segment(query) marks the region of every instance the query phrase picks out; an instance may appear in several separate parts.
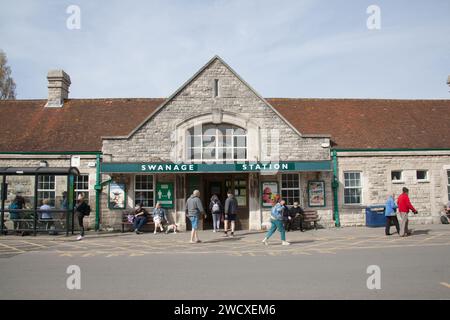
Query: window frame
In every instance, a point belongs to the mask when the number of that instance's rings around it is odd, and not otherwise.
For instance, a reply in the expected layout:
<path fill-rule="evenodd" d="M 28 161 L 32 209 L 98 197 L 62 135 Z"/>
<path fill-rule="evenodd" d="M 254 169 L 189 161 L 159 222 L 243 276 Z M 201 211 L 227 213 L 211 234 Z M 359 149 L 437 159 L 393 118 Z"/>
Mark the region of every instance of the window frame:
<path fill-rule="evenodd" d="M 188 161 L 194 162 L 207 163 L 236 162 L 243 162 L 248 161 L 248 130 L 237 125 L 226 123 L 225 124 L 230 126 L 229 129 L 232 129 L 231 142 L 231 146 L 223 145 L 228 140 L 223 137 L 227 137 L 230 135 L 223 135 L 218 125 L 211 123 L 206 123 L 201 125 L 201 135 L 195 134 L 195 129 L 193 135 L 190 134 L 193 127 L 187 129 L 186 140 L 186 157 Z M 208 125 L 214 125 L 215 135 L 205 135 L 204 127 Z M 227 149 L 231 150 L 231 158 L 226 157 L 221 159 L 219 155 L 224 153 L 218 151 Z M 204 156 L 205 150 L 209 149 L 214 150 L 214 156 L 209 159 L 205 159 Z M 244 147 L 236 146 L 235 139 L 244 137 L 245 145 Z M 205 146 L 205 137 L 214 137 L 214 146 L 209 145 Z M 245 158 L 237 158 L 238 152 L 240 150 L 245 150 Z M 244 134 L 235 134 L 235 129 L 240 129 L 244 131 Z M 195 158 L 196 153 L 200 155 L 200 158 Z M 195 143 L 196 140 L 200 142 L 197 146 Z M 192 152 L 197 149 L 197 153 Z M 229 156 L 227 152 L 225 156 Z"/>
<path fill-rule="evenodd" d="M 54 175 L 39 175 L 38 178 L 37 194 L 38 198 L 38 203 L 40 206 L 42 202 L 45 198 L 50 200 L 50 206 L 53 208 L 57 207 L 56 206 L 56 176 Z M 46 182 L 48 181 L 40 181 L 40 179 L 45 177 L 52 177 L 53 179 L 53 189 L 48 189 L 40 188 L 42 182 L 44 185 L 48 183 L 51 185 L 52 181 Z M 51 197 L 44 197 L 40 196 L 41 193 L 45 193 L 47 192 L 52 193 L 53 191 L 53 198 Z"/>
<path fill-rule="evenodd" d="M 363 178 L 362 171 L 354 170 L 349 170 L 347 171 L 343 171 L 343 204 L 347 206 L 359 206 L 363 204 Z M 360 191 L 359 198 L 360 196 L 360 202 L 356 203 L 347 203 L 346 200 L 345 190 L 347 190 L 348 189 L 359 189 Z M 359 174 L 359 185 L 358 187 L 352 186 L 347 187 L 345 181 L 346 183 L 345 175 L 346 173 L 350 174 L 351 173 L 355 173 Z"/>
<path fill-rule="evenodd" d="M 391 183 L 400 183 L 398 184 L 404 183 L 404 171 L 402 170 L 391 170 Z M 393 180 L 392 177 L 392 173 L 395 172 L 400 172 L 400 179 L 398 180 Z"/>
<path fill-rule="evenodd" d="M 133 185 L 133 189 L 134 187 L 133 194 L 133 205 L 135 206 L 137 205 L 136 200 L 136 193 L 141 192 L 149 192 L 153 193 L 151 198 L 153 206 L 144 206 L 142 207 L 147 208 L 151 209 L 154 208 L 156 199 L 155 200 L 156 194 L 155 195 L 156 179 L 156 175 L 154 174 L 136 174 L 135 176 L 134 174 Z M 152 189 L 138 189 L 136 188 L 137 178 L 139 176 L 150 176 L 152 180 Z"/>
<path fill-rule="evenodd" d="M 429 178 L 429 170 L 423 169 L 418 169 L 420 170 L 416 170 L 416 181 L 419 183 L 425 183 L 430 181 Z M 425 172 L 426 174 L 426 175 L 425 179 L 419 179 L 417 175 L 418 175 L 419 172 Z"/>
<path fill-rule="evenodd" d="M 90 198 L 89 179 L 89 174 L 81 174 L 77 176 L 75 176 L 74 181 L 74 185 L 75 199 L 77 199 L 79 194 L 79 193 L 83 193 L 85 197 L 84 199 L 85 199 L 88 203 Z M 77 188 L 79 182 L 77 181 L 78 177 L 87 177 L 87 181 L 81 183 L 87 183 L 87 189 L 81 189 Z"/>
<path fill-rule="evenodd" d="M 286 205 L 293 205 L 293 200 L 290 204 L 287 200 L 289 197 L 283 197 L 283 190 L 288 191 L 297 191 L 298 189 L 298 200 L 300 207 L 304 207 L 303 199 L 302 195 L 301 186 L 301 180 L 300 173 L 295 172 L 293 173 L 281 173 L 278 180 L 280 197 L 284 200 L 286 201 Z M 287 176 L 285 175 L 290 175 L 297 176 L 298 180 L 298 187 L 289 187 L 283 188 L 283 176 Z M 286 180 L 289 181 L 291 180 Z"/>

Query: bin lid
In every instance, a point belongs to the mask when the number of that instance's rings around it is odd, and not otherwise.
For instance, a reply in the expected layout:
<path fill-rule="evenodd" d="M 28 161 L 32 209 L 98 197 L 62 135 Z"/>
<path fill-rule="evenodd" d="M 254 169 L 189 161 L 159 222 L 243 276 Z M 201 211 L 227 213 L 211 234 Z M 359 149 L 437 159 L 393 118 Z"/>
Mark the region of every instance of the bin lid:
<path fill-rule="evenodd" d="M 365 208 L 367 208 L 371 209 L 380 208 L 385 208 L 385 205 L 383 204 L 376 204 L 374 205 L 370 205 Z"/>

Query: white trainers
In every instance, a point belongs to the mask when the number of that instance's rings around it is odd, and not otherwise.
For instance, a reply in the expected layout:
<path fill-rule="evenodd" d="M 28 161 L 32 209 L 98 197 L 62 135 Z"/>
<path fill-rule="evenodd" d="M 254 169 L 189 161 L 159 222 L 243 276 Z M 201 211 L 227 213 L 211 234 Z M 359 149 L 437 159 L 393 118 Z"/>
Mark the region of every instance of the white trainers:
<path fill-rule="evenodd" d="M 282 245 L 290 245 L 290 243 L 286 241 L 282 241 Z"/>
<path fill-rule="evenodd" d="M 81 236 L 78 236 L 76 240 L 79 241 L 83 239 L 84 237 L 80 235 Z"/>
<path fill-rule="evenodd" d="M 262 243 L 266 245 L 267 247 L 269 245 L 267 240 L 265 237 L 262 241 Z"/>
<path fill-rule="evenodd" d="M 157 234 L 157 231 L 155 229 L 154 234 Z"/>

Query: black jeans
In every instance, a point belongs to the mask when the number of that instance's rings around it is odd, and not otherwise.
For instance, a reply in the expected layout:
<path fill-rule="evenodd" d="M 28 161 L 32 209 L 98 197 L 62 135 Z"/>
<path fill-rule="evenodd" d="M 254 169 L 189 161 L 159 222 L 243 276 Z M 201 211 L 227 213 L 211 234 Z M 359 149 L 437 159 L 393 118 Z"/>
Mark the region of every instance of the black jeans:
<path fill-rule="evenodd" d="M 84 237 L 84 230 L 85 232 L 83 222 L 84 215 L 80 213 L 78 213 L 78 221 L 80 228 L 81 231 L 80 235 Z"/>
<path fill-rule="evenodd" d="M 398 216 L 387 216 L 386 218 L 385 233 L 386 235 L 390 235 L 390 230 L 391 222 L 393 222 L 398 233 L 400 232 L 399 223 L 397 217 Z"/>

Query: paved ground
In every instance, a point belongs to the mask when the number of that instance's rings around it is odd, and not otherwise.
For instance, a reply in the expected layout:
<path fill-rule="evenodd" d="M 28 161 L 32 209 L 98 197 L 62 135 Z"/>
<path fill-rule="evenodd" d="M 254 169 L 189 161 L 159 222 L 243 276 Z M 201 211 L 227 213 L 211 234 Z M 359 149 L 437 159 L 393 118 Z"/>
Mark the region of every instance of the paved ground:
<path fill-rule="evenodd" d="M 292 246 L 280 246 L 279 234 L 274 235 L 268 247 L 260 243 L 264 233 L 239 231 L 235 238 L 223 238 L 221 234 L 205 231 L 200 234 L 203 244 L 187 244 L 188 233 L 170 234 L 89 234 L 84 241 L 77 242 L 74 237 L 51 237 L 47 236 L 27 237 L 8 236 L 0 238 L 0 299 L 30 298 L 34 299 L 49 298 L 125 299 L 130 298 L 163 299 L 375 299 L 450 299 L 450 227 L 442 225 L 417 226 L 412 237 L 400 238 L 396 235 L 385 237 L 383 228 L 347 228 L 287 233 Z M 66 286 L 67 275 L 66 270 L 69 265 L 78 265 L 81 270 L 81 290 L 69 290 Z M 371 265 L 378 265 L 381 271 L 381 289 L 369 290 L 366 284 L 368 276 L 367 267 Z"/>

